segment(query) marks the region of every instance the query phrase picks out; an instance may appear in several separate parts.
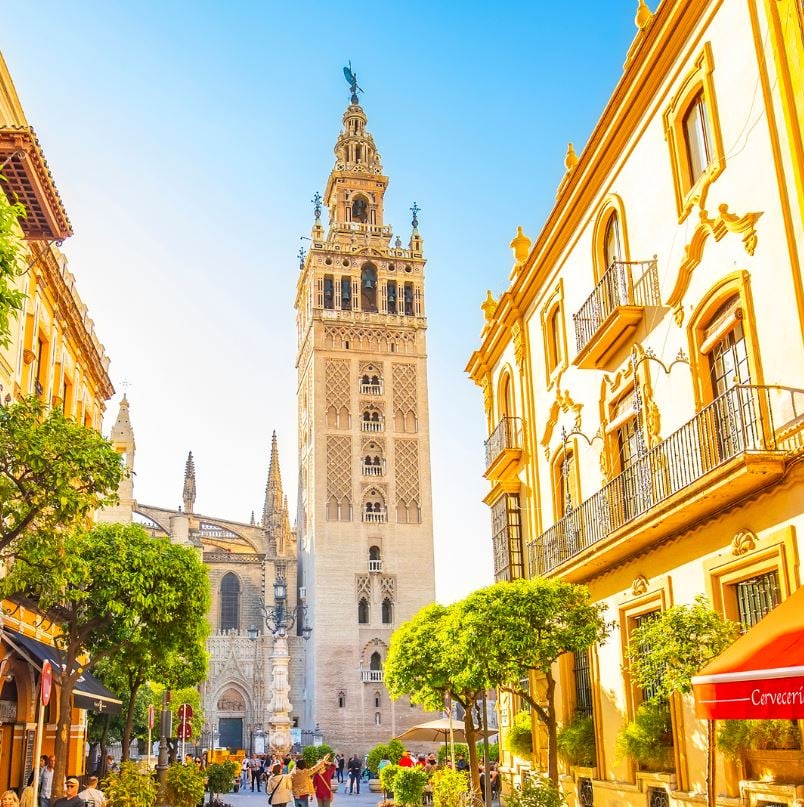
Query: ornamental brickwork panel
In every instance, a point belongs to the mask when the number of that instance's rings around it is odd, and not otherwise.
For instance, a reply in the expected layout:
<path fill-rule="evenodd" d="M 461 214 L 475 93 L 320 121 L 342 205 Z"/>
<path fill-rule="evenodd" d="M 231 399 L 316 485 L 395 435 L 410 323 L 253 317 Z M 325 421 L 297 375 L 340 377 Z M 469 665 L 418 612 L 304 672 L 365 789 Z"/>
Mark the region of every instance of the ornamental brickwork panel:
<path fill-rule="evenodd" d="M 394 448 L 395 458 L 395 472 L 397 501 L 403 502 L 407 505 L 419 504 L 420 498 L 418 441 L 410 439 L 395 440 Z"/>
<path fill-rule="evenodd" d="M 417 389 L 416 366 L 413 364 L 393 363 L 392 368 L 393 394 L 393 411 L 405 414 L 410 413 L 417 414 Z"/>
<path fill-rule="evenodd" d="M 327 440 L 327 499 L 334 497 L 339 501 L 352 501 L 352 441 L 350 436 L 336 436 L 328 435 Z"/>
<path fill-rule="evenodd" d="M 347 360 L 327 359 L 326 364 L 326 408 L 333 407 L 337 410 L 350 408 L 350 379 L 349 364 Z"/>

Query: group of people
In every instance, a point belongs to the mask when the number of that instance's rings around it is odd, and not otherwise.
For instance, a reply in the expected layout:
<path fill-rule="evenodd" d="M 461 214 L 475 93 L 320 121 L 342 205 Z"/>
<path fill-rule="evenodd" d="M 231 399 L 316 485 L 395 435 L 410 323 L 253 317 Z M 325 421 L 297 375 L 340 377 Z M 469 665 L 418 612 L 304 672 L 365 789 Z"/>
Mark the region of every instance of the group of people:
<path fill-rule="evenodd" d="M 38 785 L 38 807 L 106 807 L 106 799 L 102 791 L 98 789 L 98 778 L 94 776 L 87 777 L 85 786 L 81 789 L 81 784 L 76 777 L 67 777 L 64 783 L 64 795 L 56 799 L 52 799 L 55 764 L 55 757 L 44 755 L 40 759 Z M 32 771 L 20 797 L 14 790 L 6 790 L 0 797 L 0 807 L 34 807 L 34 772 Z"/>
<path fill-rule="evenodd" d="M 303 758 L 294 758 L 290 756 L 265 758 L 245 758 L 241 764 L 241 787 L 245 788 L 250 785 L 252 791 L 260 792 L 263 784 L 270 807 L 285 807 L 291 803 L 296 807 L 309 807 L 311 799 L 315 797 L 319 807 L 330 807 L 333 796 L 333 779 L 338 769 L 338 762 L 332 760 L 329 754 L 309 768 Z"/>

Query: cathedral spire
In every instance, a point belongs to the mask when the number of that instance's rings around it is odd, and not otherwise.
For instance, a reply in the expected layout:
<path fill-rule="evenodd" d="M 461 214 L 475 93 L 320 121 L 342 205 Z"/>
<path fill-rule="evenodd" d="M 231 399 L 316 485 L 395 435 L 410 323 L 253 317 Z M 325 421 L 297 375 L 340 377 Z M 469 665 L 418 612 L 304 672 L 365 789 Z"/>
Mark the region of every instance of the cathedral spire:
<path fill-rule="evenodd" d="M 183 508 L 185 513 L 193 513 L 196 496 L 196 480 L 195 469 L 192 451 L 190 451 L 186 462 L 185 469 L 183 493 Z"/>
<path fill-rule="evenodd" d="M 268 527 L 271 522 L 272 517 L 281 514 L 283 498 L 281 475 L 279 462 L 276 430 L 272 435 L 272 442 L 267 482 L 266 486 L 262 520 L 263 527 Z"/>

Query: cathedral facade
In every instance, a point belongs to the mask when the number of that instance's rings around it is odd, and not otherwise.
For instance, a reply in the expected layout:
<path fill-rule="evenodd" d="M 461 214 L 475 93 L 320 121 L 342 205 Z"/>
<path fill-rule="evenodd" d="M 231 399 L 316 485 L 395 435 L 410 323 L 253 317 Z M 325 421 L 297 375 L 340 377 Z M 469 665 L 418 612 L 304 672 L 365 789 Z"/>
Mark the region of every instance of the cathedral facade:
<path fill-rule="evenodd" d="M 142 524 L 151 534 L 168 536 L 172 541 L 198 549 L 209 574 L 211 593 L 208 646 L 209 662 L 207 678 L 201 686 L 205 723 L 204 737 L 196 738 L 203 747 L 227 747 L 261 754 L 270 750 L 271 733 L 277 733 L 271 722 L 273 716 L 272 655 L 275 649 L 271 632 L 266 626 L 261 606 L 273 604 L 274 582 L 285 580 L 288 594 L 288 611 L 296 612 L 296 536 L 290 525 L 286 498 L 283 492 L 276 437 L 274 433 L 261 520 L 256 521 L 253 513 L 249 523 L 200 514 L 196 508 L 196 473 L 192 453 L 188 457 L 184 473 L 183 505 L 176 509 L 145 504 L 134 499 L 134 473 L 121 483 L 119 504 L 98 514 L 98 521 Z M 292 634 L 287 638 L 289 661 L 285 684 L 290 689 L 289 728 L 300 721 L 292 701 L 303 692 L 303 639 Z M 124 396 L 110 438 L 130 471 L 134 470 L 135 441 L 129 415 L 129 403 Z M 280 694 L 287 703 L 287 690 Z"/>
<path fill-rule="evenodd" d="M 306 658 L 304 727 L 318 727 L 328 743 L 346 753 L 362 753 L 426 718 L 406 701 L 391 702 L 385 687 L 383 667 L 392 631 L 434 598 L 433 542 L 424 299 L 424 254 L 414 203 L 412 233 L 405 248 L 383 219 L 383 201 L 389 183 L 354 89 L 335 148 L 336 161 L 322 198 L 316 194 L 310 249 L 302 263 L 295 302 L 298 330 L 299 491 L 297 525 L 299 540 L 299 592 L 307 606 L 312 635 L 304 649 Z M 326 232 L 321 220 L 322 204 L 329 217 Z"/>

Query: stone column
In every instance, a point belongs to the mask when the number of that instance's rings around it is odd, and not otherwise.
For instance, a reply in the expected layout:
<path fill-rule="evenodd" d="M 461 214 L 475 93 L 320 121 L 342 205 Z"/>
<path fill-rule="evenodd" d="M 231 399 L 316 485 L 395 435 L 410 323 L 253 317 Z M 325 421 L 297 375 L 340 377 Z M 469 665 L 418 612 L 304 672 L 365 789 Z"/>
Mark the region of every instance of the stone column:
<path fill-rule="evenodd" d="M 289 753 L 292 745 L 290 731 L 292 723 L 289 714 L 292 708 L 289 699 L 290 688 L 289 683 L 289 655 L 287 635 L 283 629 L 274 633 L 273 640 L 271 692 L 269 725 L 270 735 L 269 741 L 272 752 L 283 755 Z"/>

